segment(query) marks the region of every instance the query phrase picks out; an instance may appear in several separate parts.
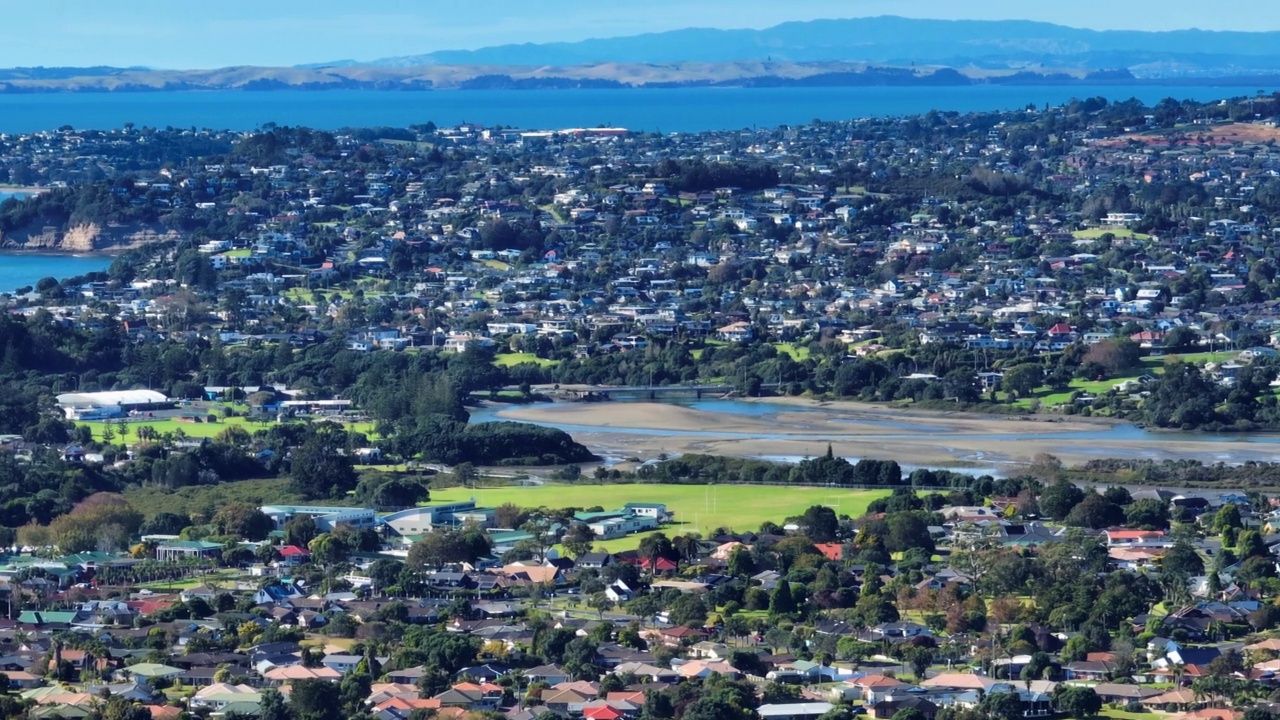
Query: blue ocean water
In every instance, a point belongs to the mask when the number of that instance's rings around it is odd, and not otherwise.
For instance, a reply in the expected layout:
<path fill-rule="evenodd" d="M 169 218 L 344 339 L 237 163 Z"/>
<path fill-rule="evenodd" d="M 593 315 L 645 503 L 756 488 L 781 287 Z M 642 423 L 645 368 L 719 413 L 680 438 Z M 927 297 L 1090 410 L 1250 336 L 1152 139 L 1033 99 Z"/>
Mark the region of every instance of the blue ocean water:
<path fill-rule="evenodd" d="M 11 292 L 22 287 L 35 285 L 39 280 L 50 276 L 60 279 L 83 275 L 87 273 L 106 270 L 113 260 L 105 256 L 43 255 L 31 254 L 0 254 L 0 292 Z"/>
<path fill-rule="evenodd" d="M 138 125 L 250 130 L 270 122 L 327 129 L 381 125 L 402 127 L 432 121 L 444 127 L 466 122 L 534 129 L 553 129 L 607 125 L 647 131 L 684 132 L 749 128 L 876 116 L 917 114 L 933 110 L 968 112 L 1013 109 L 1028 105 L 1060 104 L 1073 99 L 1100 96 L 1115 100 L 1138 99 L 1150 104 L 1165 98 L 1207 100 L 1254 94 L 1258 87 L 1138 85 L 1016 86 L 987 85 L 963 87 L 719 88 L 611 90 L 446 91 L 200 91 L 132 93 L 60 93 L 0 95 L 0 132 L 15 133 L 54 129 L 66 125 L 82 129 L 112 129 L 130 122 Z"/>

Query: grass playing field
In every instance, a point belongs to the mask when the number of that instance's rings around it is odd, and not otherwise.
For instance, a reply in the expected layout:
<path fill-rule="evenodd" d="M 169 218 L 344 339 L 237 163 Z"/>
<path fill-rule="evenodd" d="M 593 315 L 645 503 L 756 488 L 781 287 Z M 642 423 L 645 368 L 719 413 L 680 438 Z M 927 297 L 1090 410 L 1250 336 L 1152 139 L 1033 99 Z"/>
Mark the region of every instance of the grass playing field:
<path fill-rule="evenodd" d="M 243 417 L 232 417 L 228 418 L 218 418 L 217 422 L 181 422 L 175 419 L 138 420 L 127 419 L 128 436 L 122 438 L 119 433 L 120 427 L 117 421 L 104 422 L 96 421 L 81 421 L 76 424 L 90 427 L 95 441 L 103 441 L 105 429 L 109 426 L 115 435 L 112 443 L 133 445 L 137 440 L 137 430 L 144 426 L 154 429 L 157 434 L 174 433 L 180 430 L 189 438 L 199 439 L 216 437 L 229 427 L 238 426 L 251 433 L 270 427 L 271 422 L 265 423 L 249 420 Z M 345 424 L 347 431 L 363 433 L 374 438 L 374 424 L 370 422 Z"/>
<path fill-rule="evenodd" d="M 706 534 L 719 526 L 739 530 L 756 530 L 765 520 L 781 523 L 788 517 L 800 515 L 810 506 L 817 504 L 831 506 L 841 515 L 860 516 L 872 501 L 888 495 L 888 491 L 797 487 L 763 486 L 623 484 L 619 485 L 552 485 L 487 489 L 451 488 L 431 491 L 431 502 L 450 502 L 474 498 L 482 507 L 493 507 L 509 502 L 522 507 L 600 507 L 614 510 L 629 502 L 663 502 L 682 525 L 681 531 L 696 531 Z M 639 535 L 600 544 L 612 550 L 636 547 Z"/>

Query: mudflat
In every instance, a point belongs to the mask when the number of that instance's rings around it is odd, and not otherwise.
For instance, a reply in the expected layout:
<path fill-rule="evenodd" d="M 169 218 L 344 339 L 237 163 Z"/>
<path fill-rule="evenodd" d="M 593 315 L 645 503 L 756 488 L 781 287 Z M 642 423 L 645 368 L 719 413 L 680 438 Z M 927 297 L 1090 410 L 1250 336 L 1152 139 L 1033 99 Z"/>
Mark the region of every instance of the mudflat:
<path fill-rule="evenodd" d="M 1103 458 L 1196 459 L 1205 462 L 1273 461 L 1280 444 L 1251 441 L 1243 435 L 1238 443 L 1213 440 L 1197 434 L 1132 432 L 1132 428 L 1101 420 L 1053 416 L 1024 417 L 904 410 L 853 402 L 820 403 L 801 399 L 772 400 L 744 413 L 726 413 L 655 403 L 570 403 L 524 407 L 499 412 L 501 418 L 572 427 L 574 437 L 600 453 L 648 458 L 664 453 L 706 453 L 742 457 L 811 457 L 824 453 L 829 443 L 835 453 L 845 457 L 891 459 L 912 466 L 1003 468 L 1006 472 L 1031 462 L 1038 453 L 1054 454 L 1071 466 Z"/>

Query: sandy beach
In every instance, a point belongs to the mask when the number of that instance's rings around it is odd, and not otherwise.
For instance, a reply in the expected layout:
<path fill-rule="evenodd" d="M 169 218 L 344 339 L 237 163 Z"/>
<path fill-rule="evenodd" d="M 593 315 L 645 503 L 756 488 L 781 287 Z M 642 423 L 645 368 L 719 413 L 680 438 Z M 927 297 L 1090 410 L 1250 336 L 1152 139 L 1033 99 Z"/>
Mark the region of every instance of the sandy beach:
<path fill-rule="evenodd" d="M 659 403 L 568 403 L 525 407 L 501 411 L 499 417 L 568 427 L 575 438 L 600 454 L 648 459 L 662 453 L 707 453 L 743 457 L 809 458 L 825 452 L 828 444 L 840 456 L 897 460 L 901 465 L 990 468 L 1011 472 L 1041 453 L 1054 454 L 1070 466 L 1101 458 L 1195 459 L 1205 462 L 1273 461 L 1280 444 L 1257 442 L 1222 442 L 1193 434 L 1141 432 L 1131 427 L 1103 421 L 1051 416 L 1034 418 L 901 410 L 858 403 L 817 403 L 803 399 L 752 407 L 752 414 L 719 413 Z"/>

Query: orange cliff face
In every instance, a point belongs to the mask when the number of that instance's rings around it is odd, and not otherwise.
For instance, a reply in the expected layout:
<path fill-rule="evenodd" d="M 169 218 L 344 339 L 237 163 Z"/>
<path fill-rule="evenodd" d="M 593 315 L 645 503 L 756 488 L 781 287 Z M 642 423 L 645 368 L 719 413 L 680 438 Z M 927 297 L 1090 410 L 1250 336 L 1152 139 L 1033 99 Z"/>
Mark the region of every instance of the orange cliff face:
<path fill-rule="evenodd" d="M 146 225 L 114 225 L 102 226 L 96 223 L 86 223 L 73 226 L 64 231 L 49 227 L 0 233 L 0 248 L 11 250 L 31 250 L 45 252 L 85 253 L 108 250 L 122 250 L 140 247 L 150 243 L 177 239 L 179 235 L 172 231 Z"/>

